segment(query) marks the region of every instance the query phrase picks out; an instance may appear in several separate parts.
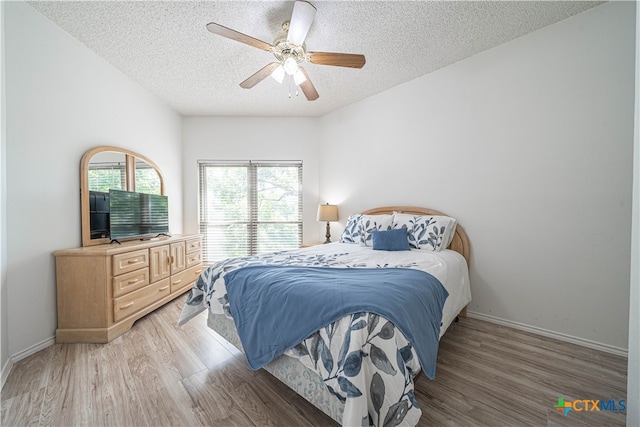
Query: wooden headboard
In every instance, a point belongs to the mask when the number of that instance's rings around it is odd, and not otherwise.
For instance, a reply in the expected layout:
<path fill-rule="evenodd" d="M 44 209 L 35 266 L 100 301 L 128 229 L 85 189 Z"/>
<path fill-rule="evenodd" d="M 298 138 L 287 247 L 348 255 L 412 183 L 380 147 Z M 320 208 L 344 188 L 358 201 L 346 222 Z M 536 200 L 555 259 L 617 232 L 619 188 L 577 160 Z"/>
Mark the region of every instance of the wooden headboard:
<path fill-rule="evenodd" d="M 372 215 L 383 214 L 391 214 L 394 212 L 417 215 L 433 215 L 450 216 L 442 212 L 431 209 L 418 207 L 406 206 L 386 206 L 384 207 L 379 207 L 363 211 L 362 214 Z M 457 224 L 454 237 L 448 248 L 462 254 L 467 263 L 467 266 L 470 266 L 470 251 L 468 238 L 466 233 L 459 223 Z"/>

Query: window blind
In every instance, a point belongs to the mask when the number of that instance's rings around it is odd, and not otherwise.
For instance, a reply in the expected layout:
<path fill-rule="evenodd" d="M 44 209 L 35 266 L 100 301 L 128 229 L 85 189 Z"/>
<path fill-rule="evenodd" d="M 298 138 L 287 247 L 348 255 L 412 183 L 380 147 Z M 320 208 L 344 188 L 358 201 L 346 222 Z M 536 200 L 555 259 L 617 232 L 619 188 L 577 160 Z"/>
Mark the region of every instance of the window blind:
<path fill-rule="evenodd" d="M 239 161 L 235 162 L 199 161 L 199 222 L 200 232 L 203 236 L 203 258 L 205 262 L 212 262 L 231 257 L 244 256 L 295 248 L 299 247 L 302 241 L 302 161 L 284 162 L 271 162 Z"/>
<path fill-rule="evenodd" d="M 160 195 L 161 193 L 160 178 L 156 169 L 144 161 L 140 160 L 136 160 L 135 167 L 135 192 Z"/>
<path fill-rule="evenodd" d="M 124 190 L 126 186 L 126 179 L 125 162 L 106 162 L 96 163 L 94 162 L 89 165 L 88 174 L 89 190 L 94 191 L 107 192 L 111 189 L 119 189 Z"/>

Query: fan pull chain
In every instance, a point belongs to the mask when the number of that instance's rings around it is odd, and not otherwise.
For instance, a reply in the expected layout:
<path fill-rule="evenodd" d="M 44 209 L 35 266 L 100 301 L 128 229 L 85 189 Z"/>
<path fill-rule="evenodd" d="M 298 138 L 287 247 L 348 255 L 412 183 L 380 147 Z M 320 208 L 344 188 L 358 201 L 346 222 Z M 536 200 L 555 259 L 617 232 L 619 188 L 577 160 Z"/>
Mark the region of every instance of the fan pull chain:
<path fill-rule="evenodd" d="M 291 89 L 293 80 L 293 76 L 288 79 L 288 98 L 291 99 L 292 97 Z M 294 84 L 295 88 L 295 96 L 298 97 L 299 95 L 298 89 L 297 85 Z"/>

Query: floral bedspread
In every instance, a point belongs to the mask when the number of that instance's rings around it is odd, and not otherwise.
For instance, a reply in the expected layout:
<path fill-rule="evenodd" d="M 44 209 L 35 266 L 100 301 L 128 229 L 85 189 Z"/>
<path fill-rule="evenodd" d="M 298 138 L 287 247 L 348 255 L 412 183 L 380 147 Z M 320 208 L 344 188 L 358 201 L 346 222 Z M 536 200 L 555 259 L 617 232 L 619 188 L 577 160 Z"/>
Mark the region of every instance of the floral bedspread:
<path fill-rule="evenodd" d="M 345 404 L 342 422 L 344 426 L 379 426 L 416 425 L 422 413 L 414 395 L 413 378 L 420 370 L 417 354 L 406 338 L 391 322 L 380 316 L 369 313 L 357 313 L 345 317 L 321 329 L 287 352 L 289 356 L 295 357 L 322 377 L 329 391 Z M 370 251 L 365 255 L 362 251 L 329 253 L 325 251 L 315 252 L 310 248 L 248 257 L 227 259 L 210 267 L 203 272 L 190 292 L 180 317 L 179 324 L 184 323 L 205 309 L 231 317 L 224 276 L 227 272 L 246 266 L 259 265 L 304 266 L 354 268 L 420 268 L 420 263 L 410 258 L 392 257 L 382 251 Z"/>

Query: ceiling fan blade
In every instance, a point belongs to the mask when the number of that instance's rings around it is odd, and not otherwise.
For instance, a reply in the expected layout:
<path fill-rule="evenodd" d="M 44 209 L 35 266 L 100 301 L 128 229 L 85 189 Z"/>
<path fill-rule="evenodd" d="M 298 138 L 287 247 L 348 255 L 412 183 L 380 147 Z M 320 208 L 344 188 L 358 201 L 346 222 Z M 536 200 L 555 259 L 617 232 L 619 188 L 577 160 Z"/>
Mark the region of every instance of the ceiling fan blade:
<path fill-rule="evenodd" d="M 299 0 L 295 2 L 292 14 L 290 21 L 287 39 L 290 43 L 300 46 L 303 44 L 314 18 L 316 12 L 316 8 L 308 2 Z"/>
<path fill-rule="evenodd" d="M 356 68 L 361 68 L 366 64 L 365 55 L 355 54 L 325 52 L 324 52 L 308 52 L 308 61 L 315 64 Z"/>
<path fill-rule="evenodd" d="M 306 80 L 299 85 L 307 100 L 313 101 L 319 98 L 319 95 L 309 77 L 306 71 L 300 66 L 300 70 L 304 75 Z"/>
<path fill-rule="evenodd" d="M 212 22 L 206 25 L 207 30 L 214 34 L 215 34 L 234 40 L 266 51 L 270 51 L 272 47 L 271 45 L 263 41 L 231 29 L 216 23 Z"/>
<path fill-rule="evenodd" d="M 253 87 L 264 79 L 272 74 L 274 70 L 280 66 L 280 64 L 276 62 L 273 62 L 268 64 L 255 73 L 240 84 L 241 87 L 245 89 L 249 89 Z"/>

